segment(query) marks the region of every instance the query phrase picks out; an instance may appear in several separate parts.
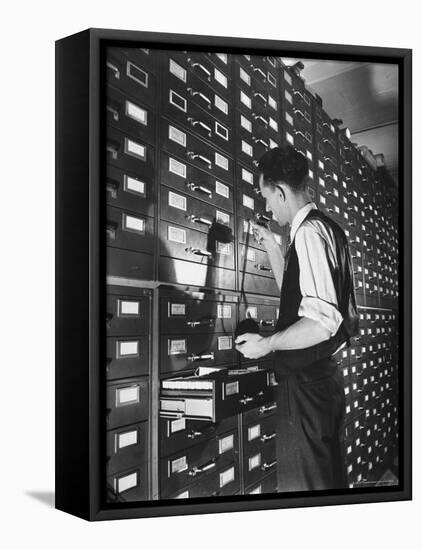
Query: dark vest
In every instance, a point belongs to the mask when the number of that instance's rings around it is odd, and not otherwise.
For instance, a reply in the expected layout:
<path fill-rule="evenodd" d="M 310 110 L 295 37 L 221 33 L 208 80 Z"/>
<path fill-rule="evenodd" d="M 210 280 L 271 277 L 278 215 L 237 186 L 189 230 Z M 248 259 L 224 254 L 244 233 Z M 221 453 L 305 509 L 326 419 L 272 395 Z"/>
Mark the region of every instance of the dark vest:
<path fill-rule="evenodd" d="M 355 297 L 352 264 L 347 239 L 342 229 L 337 223 L 317 209 L 312 209 L 304 220 L 319 219 L 333 231 L 338 265 L 334 267 L 330 265 L 331 273 L 337 296 L 338 309 L 342 315 L 343 320 L 336 334 L 326 341 L 304 349 L 276 351 L 274 355 L 275 365 L 280 374 L 290 374 L 314 364 L 332 356 L 339 347 L 345 342 L 350 346 L 350 338 L 358 333 L 358 316 Z M 299 306 L 302 299 L 299 281 L 299 263 L 293 239 L 287 252 L 285 260 L 285 267 L 280 299 L 279 317 L 274 332 L 282 331 L 300 319 L 298 315 Z"/>

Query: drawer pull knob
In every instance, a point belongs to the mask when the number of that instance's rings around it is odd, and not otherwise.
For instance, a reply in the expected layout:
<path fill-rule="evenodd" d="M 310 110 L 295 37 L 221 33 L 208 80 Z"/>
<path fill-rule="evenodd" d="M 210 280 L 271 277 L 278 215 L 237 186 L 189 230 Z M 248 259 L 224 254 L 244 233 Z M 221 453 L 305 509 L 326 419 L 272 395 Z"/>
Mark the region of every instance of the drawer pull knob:
<path fill-rule="evenodd" d="M 256 120 L 262 122 L 267 128 L 268 124 L 268 121 L 261 115 L 253 113 L 252 115 L 255 121 Z"/>
<path fill-rule="evenodd" d="M 191 432 L 187 434 L 187 437 L 190 439 L 194 439 L 203 435 L 203 432 L 197 431 L 192 430 Z"/>
<path fill-rule="evenodd" d="M 210 470 L 216 467 L 216 462 L 213 461 L 201 467 L 193 467 L 188 473 L 188 475 L 194 477 L 197 475 Z"/>
<path fill-rule="evenodd" d="M 194 153 L 193 151 L 189 151 L 188 150 L 187 155 L 191 160 L 199 160 L 204 163 L 208 165 L 209 169 L 213 168 L 212 167 L 212 163 L 209 159 L 204 156 L 200 154 Z"/>
<path fill-rule="evenodd" d="M 106 64 L 106 66 L 114 72 L 114 76 L 116 79 L 120 79 L 120 72 L 118 68 L 113 64 L 111 62 L 107 61 Z"/>
<path fill-rule="evenodd" d="M 255 398 L 252 396 L 247 396 L 239 400 L 239 403 L 243 405 L 245 405 L 249 403 L 254 401 Z"/>
<path fill-rule="evenodd" d="M 262 271 L 270 272 L 273 270 L 270 267 L 259 263 L 254 265 L 255 269 Z"/>
<path fill-rule="evenodd" d="M 266 406 L 264 406 L 260 407 L 259 412 L 259 414 L 264 414 L 267 412 L 269 412 L 274 410 L 278 407 L 277 406 L 274 402 L 274 404 Z"/>
<path fill-rule="evenodd" d="M 191 216 L 187 216 L 187 217 L 191 222 L 205 225 L 210 226 L 211 226 L 213 222 L 210 220 L 206 218 L 200 217 L 193 215 L 189 215 Z"/>
<path fill-rule="evenodd" d="M 215 358 L 214 353 L 212 352 L 208 354 L 197 355 L 195 354 L 188 355 L 187 360 L 193 362 L 201 360 L 214 360 Z"/>
<path fill-rule="evenodd" d="M 193 69 L 196 68 L 200 69 L 200 70 L 206 74 L 207 78 L 207 80 L 211 80 L 211 72 L 202 64 L 198 62 L 192 62 L 192 58 L 188 58 L 188 61 L 191 65 Z"/>
<path fill-rule="evenodd" d="M 210 197 L 208 198 L 212 198 L 212 191 L 209 189 L 200 185 L 198 185 L 192 182 L 191 182 L 186 186 L 193 191 L 198 191 L 202 193 L 206 194 Z"/>
<path fill-rule="evenodd" d="M 209 137 L 213 136 L 212 135 L 212 129 L 202 121 L 198 120 L 193 119 L 195 118 L 189 117 L 188 118 L 188 122 L 194 127 L 198 125 L 202 127 L 207 132 Z"/>
<path fill-rule="evenodd" d="M 197 96 L 207 103 L 209 109 L 211 109 L 212 101 L 206 95 L 199 91 L 195 90 L 191 88 L 187 88 L 188 92 L 190 93 L 192 97 L 196 97 Z"/>
<path fill-rule="evenodd" d="M 303 94 L 299 91 L 298 90 L 294 90 L 293 93 L 294 97 L 295 95 L 299 97 L 300 97 L 303 102 L 304 99 Z"/>
<path fill-rule="evenodd" d="M 261 466 L 261 470 L 264 471 L 266 471 L 272 468 L 276 465 L 277 461 L 276 460 L 270 463 L 266 463 L 266 462 Z"/>
<path fill-rule="evenodd" d="M 192 254 L 197 255 L 209 257 L 213 256 L 212 255 L 212 253 L 208 251 L 190 247 L 189 247 L 185 249 L 185 251 Z"/>
<path fill-rule="evenodd" d="M 266 434 L 263 435 L 260 439 L 263 443 L 267 441 L 269 441 L 275 438 L 276 437 L 276 433 L 274 431 L 273 433 L 268 435 Z"/>
<path fill-rule="evenodd" d="M 260 75 L 263 80 L 266 81 L 267 79 L 266 74 L 258 67 L 254 67 L 256 66 L 251 65 L 252 70 Z"/>
<path fill-rule="evenodd" d="M 269 326 L 274 327 L 275 325 L 275 320 L 260 320 L 259 323 L 260 326 Z"/>

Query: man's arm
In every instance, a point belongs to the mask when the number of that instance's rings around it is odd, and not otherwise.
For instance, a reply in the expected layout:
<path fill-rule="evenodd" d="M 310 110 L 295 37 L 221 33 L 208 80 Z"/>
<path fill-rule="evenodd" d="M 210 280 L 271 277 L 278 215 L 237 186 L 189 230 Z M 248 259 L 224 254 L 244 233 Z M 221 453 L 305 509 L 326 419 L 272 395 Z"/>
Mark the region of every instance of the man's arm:
<path fill-rule="evenodd" d="M 276 333 L 268 337 L 262 337 L 258 334 L 247 333 L 237 337 L 235 341 L 235 348 L 242 353 L 245 357 L 255 359 L 265 356 L 274 351 L 281 350 L 303 349 L 317 344 L 330 338 L 330 331 L 323 325 L 319 322 L 306 317 L 303 317 L 284 330 Z"/>

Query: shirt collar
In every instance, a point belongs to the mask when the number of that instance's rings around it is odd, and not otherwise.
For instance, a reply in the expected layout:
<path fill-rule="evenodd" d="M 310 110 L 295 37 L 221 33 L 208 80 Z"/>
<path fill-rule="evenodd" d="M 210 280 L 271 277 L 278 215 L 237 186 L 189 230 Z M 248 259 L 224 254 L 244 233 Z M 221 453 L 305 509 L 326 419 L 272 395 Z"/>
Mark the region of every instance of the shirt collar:
<path fill-rule="evenodd" d="M 310 202 L 305 205 L 297 212 L 292 221 L 290 232 L 290 242 L 293 242 L 297 230 L 308 214 L 312 209 L 317 209 L 315 202 Z"/>

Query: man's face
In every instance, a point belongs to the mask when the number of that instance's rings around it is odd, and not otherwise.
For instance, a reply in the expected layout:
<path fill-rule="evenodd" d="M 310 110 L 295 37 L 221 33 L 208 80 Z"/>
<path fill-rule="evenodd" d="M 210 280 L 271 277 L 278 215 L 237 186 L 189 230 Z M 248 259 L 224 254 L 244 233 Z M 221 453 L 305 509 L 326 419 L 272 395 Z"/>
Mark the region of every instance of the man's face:
<path fill-rule="evenodd" d="M 271 212 L 274 220 L 281 226 L 283 226 L 288 223 L 286 201 L 281 192 L 279 188 L 264 184 L 263 174 L 260 174 L 259 185 L 261 193 L 263 197 L 266 201 L 266 211 Z"/>

